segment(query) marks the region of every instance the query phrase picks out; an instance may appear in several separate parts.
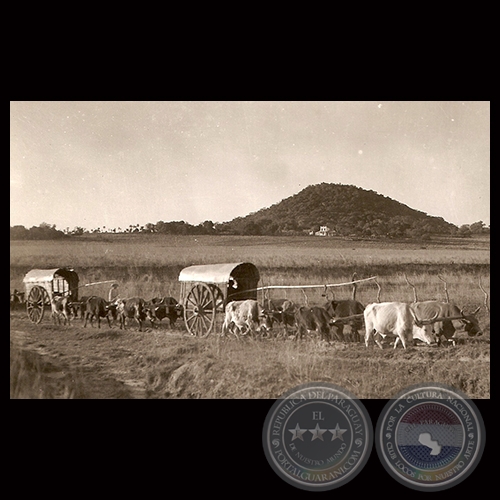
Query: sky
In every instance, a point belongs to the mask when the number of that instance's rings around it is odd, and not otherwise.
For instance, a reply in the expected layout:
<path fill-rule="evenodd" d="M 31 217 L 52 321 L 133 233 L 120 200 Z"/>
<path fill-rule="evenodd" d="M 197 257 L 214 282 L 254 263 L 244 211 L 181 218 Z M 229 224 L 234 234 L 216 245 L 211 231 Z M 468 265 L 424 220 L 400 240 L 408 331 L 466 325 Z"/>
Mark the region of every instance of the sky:
<path fill-rule="evenodd" d="M 42 222 L 53 224 L 61 230 L 78 226 L 86 228 L 126 228 L 130 225 L 183 220 L 196 225 L 204 221 L 223 222 L 270 206 L 299 192 L 309 185 L 323 182 L 354 185 L 392 198 L 413 208 L 460 226 L 478 221 L 490 225 L 490 103 L 483 101 L 206 101 L 104 101 L 12 101 L 10 105 L 10 225 L 38 226 Z"/>

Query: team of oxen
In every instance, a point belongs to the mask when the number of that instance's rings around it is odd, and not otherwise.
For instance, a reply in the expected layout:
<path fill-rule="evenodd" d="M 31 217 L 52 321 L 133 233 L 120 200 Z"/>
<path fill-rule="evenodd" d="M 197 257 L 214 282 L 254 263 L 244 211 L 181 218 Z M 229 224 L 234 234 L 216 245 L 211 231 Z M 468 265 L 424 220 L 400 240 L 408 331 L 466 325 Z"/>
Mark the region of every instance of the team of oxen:
<path fill-rule="evenodd" d="M 464 330 L 470 337 L 482 334 L 476 315 L 480 308 L 470 314 L 466 314 L 454 304 L 432 300 L 409 304 L 401 302 L 376 302 L 365 306 L 355 299 L 329 300 L 321 306 L 299 306 L 286 299 L 265 299 L 263 307 L 256 300 L 250 300 L 230 302 L 227 306 L 223 328 L 223 333 L 230 332 L 244 334 L 251 332 L 270 332 L 276 323 L 280 323 L 285 333 L 289 327 L 295 328 L 295 339 L 301 339 L 306 335 L 314 335 L 328 342 L 337 340 L 358 342 L 364 340 L 367 347 L 373 342 L 382 348 L 382 343 L 387 337 L 394 338 L 394 349 L 400 341 L 404 348 L 418 340 L 432 346 L 455 341 L 454 336 L 457 331 Z"/>
<path fill-rule="evenodd" d="M 124 329 L 127 319 L 136 319 L 141 332 L 144 321 L 150 320 L 152 328 L 167 317 L 170 327 L 173 327 L 176 321 L 182 314 L 183 308 L 173 297 L 157 297 L 147 301 L 138 297 L 119 299 L 110 302 L 99 296 L 82 296 L 78 302 L 71 302 L 67 296 L 54 295 L 51 299 L 51 315 L 54 322 L 58 324 L 69 324 L 71 320 L 79 317 L 84 321 L 83 326 L 87 327 L 89 321 L 92 327 L 95 320 L 99 329 L 103 318 L 107 321 L 108 327 L 112 328 L 112 321 L 119 323 L 120 329 Z"/>
<path fill-rule="evenodd" d="M 320 306 L 299 305 L 287 299 L 264 299 L 262 304 L 252 299 L 230 302 L 226 304 L 222 335 L 233 334 L 237 337 L 246 335 L 253 336 L 293 335 L 296 340 L 312 335 L 327 341 L 361 342 L 363 338 L 367 347 L 374 342 L 381 348 L 383 340 L 394 338 L 394 349 L 400 341 L 404 348 L 418 341 L 431 345 L 454 344 L 456 331 L 465 331 L 468 336 L 482 335 L 482 331 L 476 316 L 480 307 L 468 315 L 453 303 L 434 300 L 416 301 L 410 304 L 402 302 L 374 302 L 365 306 L 355 299 L 355 287 L 353 299 L 327 300 Z M 166 317 L 171 328 L 183 313 L 183 308 L 174 297 L 157 297 L 148 301 L 137 297 L 117 300 L 109 302 L 98 296 L 81 297 L 78 303 L 70 303 L 68 297 L 53 296 L 51 302 L 51 313 L 54 321 L 68 323 L 75 317 L 82 317 L 84 327 L 97 321 L 98 329 L 103 318 L 111 329 L 112 322 L 118 322 L 121 330 L 125 328 L 127 320 L 136 320 L 141 332 L 144 321 L 149 320 L 153 329 Z"/>

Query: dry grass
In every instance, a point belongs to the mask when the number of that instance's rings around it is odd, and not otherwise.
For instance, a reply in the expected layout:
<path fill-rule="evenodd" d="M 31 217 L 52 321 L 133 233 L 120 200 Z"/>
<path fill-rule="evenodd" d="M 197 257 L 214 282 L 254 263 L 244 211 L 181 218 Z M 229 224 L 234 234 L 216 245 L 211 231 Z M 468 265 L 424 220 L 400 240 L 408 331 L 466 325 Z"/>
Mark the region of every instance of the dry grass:
<path fill-rule="evenodd" d="M 74 239 L 67 241 L 11 241 L 11 288 L 23 289 L 22 277 L 29 269 L 71 266 L 79 272 L 81 284 L 112 279 L 120 281 L 121 296 L 142 296 L 146 298 L 160 294 L 178 297 L 180 288 L 177 279 L 180 270 L 187 265 L 247 261 L 254 263 L 261 271 L 261 283 L 265 285 L 290 285 L 336 283 L 350 280 L 353 272 L 357 272 L 359 278 L 380 275 L 382 287 L 382 300 L 413 300 L 413 293 L 404 280 L 404 272 L 416 284 L 421 299 L 443 297 L 443 285 L 436 276 L 441 273 L 449 282 L 450 298 L 460 304 L 481 303 L 483 296 L 477 284 L 480 275 L 487 290 L 489 290 L 489 240 L 451 240 L 427 242 L 425 246 L 414 242 L 374 241 L 351 241 L 332 238 L 298 237 L 168 236 L 160 235 L 101 235 L 100 239 Z M 369 302 L 376 298 L 376 287 L 369 284 L 358 287 L 359 300 Z M 105 297 L 109 284 L 83 289 L 82 294 L 92 293 Z M 350 295 L 347 289 L 335 289 L 337 296 Z M 312 302 L 317 298 L 312 292 Z"/>
<path fill-rule="evenodd" d="M 319 380 L 340 384 L 362 398 L 388 398 L 405 386 L 421 381 L 434 381 L 453 385 L 474 398 L 489 398 L 489 315 L 483 307 L 478 318 L 487 335 L 482 340 L 453 348 L 366 349 L 364 345 L 276 339 L 225 339 L 215 335 L 202 340 L 187 336 L 181 324 L 172 332 L 161 329 L 140 334 L 134 330 L 84 329 L 76 321 L 72 327 L 33 325 L 26 320 L 24 311 L 11 314 L 11 339 L 14 335 L 12 326 L 30 332 L 32 345 L 42 344 L 53 351 L 49 359 L 54 363 L 54 355 L 73 368 L 64 368 L 66 375 L 62 376 L 60 366 L 51 367 L 46 361 L 11 349 L 11 397 L 138 397 L 132 386 L 140 388 L 141 397 L 158 398 L 275 398 L 296 384 Z M 178 272 L 187 265 L 208 263 L 250 261 L 258 266 L 262 285 L 290 285 L 336 283 L 349 281 L 354 271 L 362 278 L 377 274 L 382 287 L 381 300 L 413 301 L 413 290 L 405 283 L 404 274 L 416 285 L 419 299 L 444 299 L 444 289 L 438 273 L 447 280 L 450 299 L 469 310 L 483 304 L 484 297 L 477 284 L 481 275 L 485 290 L 489 290 L 489 240 L 457 240 L 426 242 L 425 246 L 410 242 L 345 241 L 332 238 L 168 237 L 131 235 L 127 237 L 102 236 L 100 240 L 76 240 L 68 242 L 11 242 L 11 288 L 23 289 L 22 278 L 29 269 L 73 266 L 79 274 L 81 284 L 110 279 L 119 279 L 121 295 L 149 298 L 160 295 L 179 297 Z M 370 282 L 358 286 L 357 299 L 366 304 L 377 300 L 377 287 Z M 306 298 L 301 290 L 271 291 L 271 297 L 287 296 L 302 304 Z M 80 293 L 106 296 L 109 284 L 83 288 Z M 306 290 L 308 303 L 322 303 L 324 289 Z M 351 288 L 335 288 L 335 298 L 350 298 Z"/>

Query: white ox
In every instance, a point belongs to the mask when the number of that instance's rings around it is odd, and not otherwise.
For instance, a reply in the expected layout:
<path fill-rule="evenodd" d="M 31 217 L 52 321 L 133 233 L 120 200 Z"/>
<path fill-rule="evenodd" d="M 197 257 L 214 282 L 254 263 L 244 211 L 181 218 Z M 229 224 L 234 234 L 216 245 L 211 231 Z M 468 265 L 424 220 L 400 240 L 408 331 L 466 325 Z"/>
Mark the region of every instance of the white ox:
<path fill-rule="evenodd" d="M 400 339 L 405 350 L 407 342 L 413 339 L 418 339 L 430 345 L 435 343 L 431 322 L 434 320 L 419 321 L 414 312 L 408 304 L 399 302 L 383 302 L 368 304 L 364 311 L 365 328 L 366 332 L 365 337 L 365 344 L 367 347 L 371 336 L 380 348 L 382 348 L 380 341 L 372 335 L 374 332 L 383 337 L 390 335 L 396 337 L 394 347 L 395 349 Z"/>
<path fill-rule="evenodd" d="M 64 324 L 70 324 L 68 302 L 70 301 L 69 296 L 65 296 L 53 295 L 51 298 L 51 315 L 54 323 L 61 324 L 61 318 L 64 322 Z"/>
<path fill-rule="evenodd" d="M 225 311 L 225 319 L 222 328 L 222 333 L 225 334 L 231 330 L 236 336 L 236 332 L 230 327 L 234 326 L 237 327 L 241 334 L 245 334 L 249 332 L 260 332 L 262 329 L 267 330 L 271 329 L 270 319 L 258 302 L 252 299 L 236 301 L 229 302 L 226 306 Z"/>

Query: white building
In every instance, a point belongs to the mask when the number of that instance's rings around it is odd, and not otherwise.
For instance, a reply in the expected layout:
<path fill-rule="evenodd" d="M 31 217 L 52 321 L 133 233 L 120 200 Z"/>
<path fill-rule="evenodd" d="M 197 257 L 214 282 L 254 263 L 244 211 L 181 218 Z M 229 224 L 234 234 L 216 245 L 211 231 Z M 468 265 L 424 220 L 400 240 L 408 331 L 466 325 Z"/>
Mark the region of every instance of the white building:
<path fill-rule="evenodd" d="M 320 226 L 320 230 L 314 233 L 317 236 L 329 236 L 331 231 L 329 227 L 325 225 L 324 226 Z"/>

